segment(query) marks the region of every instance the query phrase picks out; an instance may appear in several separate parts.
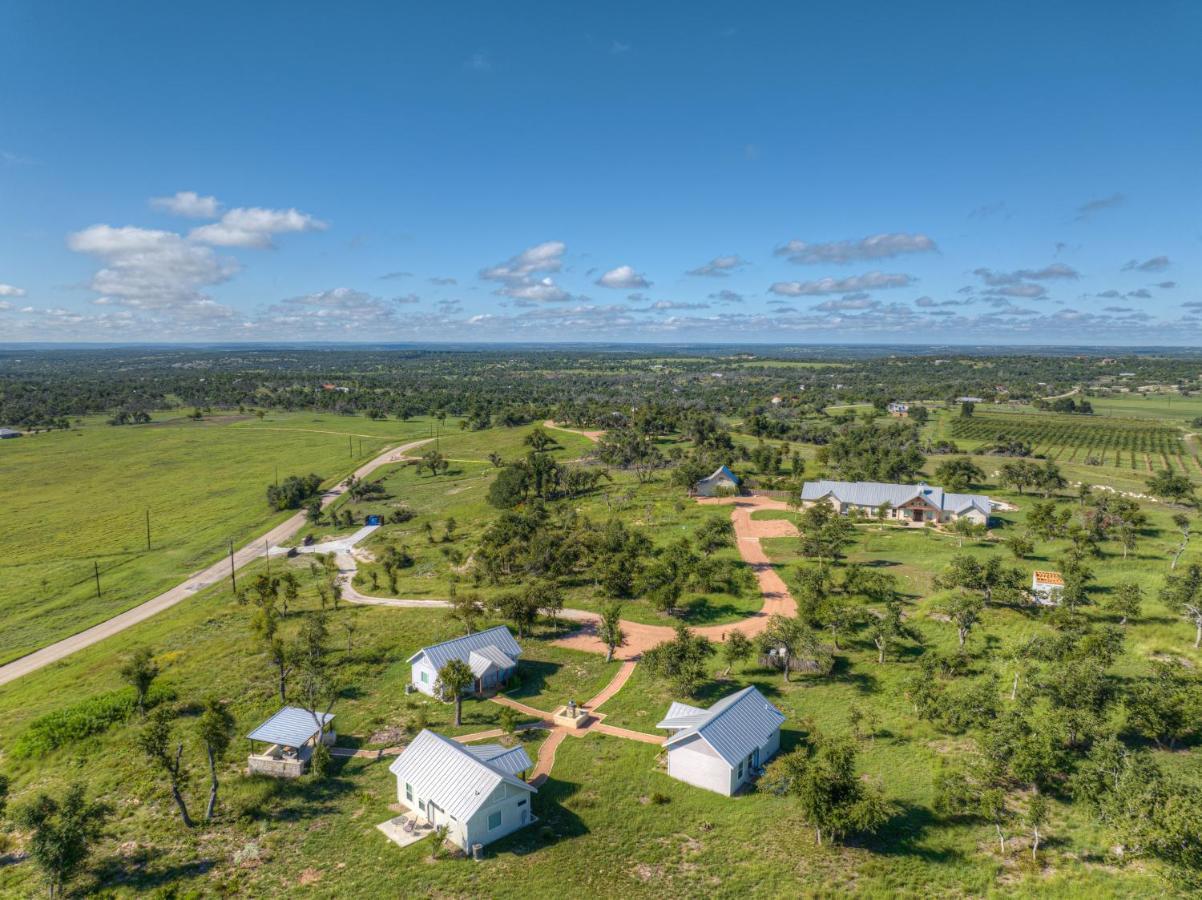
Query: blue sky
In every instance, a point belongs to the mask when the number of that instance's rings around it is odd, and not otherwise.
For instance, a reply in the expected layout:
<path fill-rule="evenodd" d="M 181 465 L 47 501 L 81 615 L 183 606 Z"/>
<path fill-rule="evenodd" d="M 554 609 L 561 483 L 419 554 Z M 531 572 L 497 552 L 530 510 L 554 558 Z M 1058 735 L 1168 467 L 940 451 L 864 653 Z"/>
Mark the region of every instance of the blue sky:
<path fill-rule="evenodd" d="M 1202 5 L 1194 3 L 818 4 L 229 4 L 6 2 L 0 20 L 0 340 L 537 340 L 1202 344 Z"/>

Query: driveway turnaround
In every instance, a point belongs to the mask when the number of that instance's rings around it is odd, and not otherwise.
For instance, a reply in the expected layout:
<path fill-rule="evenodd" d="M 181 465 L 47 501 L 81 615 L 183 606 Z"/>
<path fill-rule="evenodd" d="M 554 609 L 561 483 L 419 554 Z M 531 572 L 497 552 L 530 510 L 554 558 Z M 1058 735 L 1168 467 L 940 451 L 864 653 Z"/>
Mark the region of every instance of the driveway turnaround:
<path fill-rule="evenodd" d="M 64 658 L 75 652 L 99 642 L 189 598 L 197 592 L 229 577 L 230 561 L 225 557 L 158 596 L 66 639 L 61 640 L 0 667 L 0 686 Z M 306 515 L 302 510 L 234 553 L 234 568 L 239 568 L 264 554 L 265 548 L 285 542 L 305 525 Z M 408 451 L 434 440 L 427 438 L 387 450 L 353 472 L 356 478 L 365 478 L 381 466 L 403 460 Z M 341 483 L 323 494 L 322 506 L 327 507 L 345 492 L 345 487 Z"/>

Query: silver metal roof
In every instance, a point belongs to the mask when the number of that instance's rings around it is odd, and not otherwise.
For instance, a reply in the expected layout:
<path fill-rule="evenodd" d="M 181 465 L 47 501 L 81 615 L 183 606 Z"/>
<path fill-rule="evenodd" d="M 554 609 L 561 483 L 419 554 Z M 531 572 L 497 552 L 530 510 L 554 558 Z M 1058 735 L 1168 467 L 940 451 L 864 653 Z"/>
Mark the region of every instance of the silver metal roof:
<path fill-rule="evenodd" d="M 475 676 L 480 677 L 492 670 L 502 670 L 511 668 L 516 665 L 516 661 L 508 656 L 491 644 L 471 651 L 467 660 L 469 666 Z"/>
<path fill-rule="evenodd" d="M 707 714 L 706 710 L 680 702 L 673 702 L 663 720 L 657 724 L 656 728 L 673 729 L 693 727 L 703 721 Z"/>
<path fill-rule="evenodd" d="M 879 507 L 883 502 L 897 508 L 916 498 L 920 497 L 936 509 L 958 513 L 975 506 L 988 516 L 992 509 L 992 502 L 988 496 L 945 492 L 942 488 L 924 484 L 908 485 L 868 482 L 851 482 L 821 480 L 804 483 L 801 496 L 802 500 L 819 500 L 827 496 L 833 496 L 841 502 L 866 507 Z"/>
<path fill-rule="evenodd" d="M 517 775 L 533 767 L 533 763 L 530 759 L 524 747 L 520 745 L 511 748 L 498 744 L 466 746 L 467 750 L 479 759 L 494 768 L 513 775 Z"/>
<path fill-rule="evenodd" d="M 665 742 L 665 746 L 670 747 L 696 735 L 703 739 L 731 766 L 735 766 L 755 749 L 763 744 L 772 733 L 779 729 L 786 718 L 777 708 L 768 702 L 753 685 L 714 703 L 695 724 L 683 725 L 664 724 L 671 721 L 681 721 L 692 718 L 691 714 L 673 720 L 671 714 L 674 709 L 696 709 L 683 704 L 674 704 L 669 710 L 669 718 L 658 727 L 681 728 Z"/>
<path fill-rule="evenodd" d="M 486 761 L 461 744 L 427 730 L 422 730 L 388 768 L 400 782 L 410 784 L 423 800 L 431 801 L 459 821 L 464 822 L 476 812 L 502 782 L 535 794 L 538 790 L 507 771 L 508 766 Z M 522 753 L 529 769 L 529 758 L 519 746 Z"/>
<path fill-rule="evenodd" d="M 505 625 L 492 628 L 423 648 L 408 659 L 408 663 L 413 663 L 424 655 L 437 672 L 451 659 L 458 659 L 468 664 L 471 652 L 491 647 L 512 660 L 518 659 L 523 651 Z"/>
<path fill-rule="evenodd" d="M 256 728 L 247 736 L 252 740 L 268 742 L 290 747 L 300 747 L 318 734 L 319 729 L 313 713 L 308 710 L 287 705 Z M 323 729 L 334 717 L 334 713 L 317 713 L 316 716 L 322 720 Z"/>

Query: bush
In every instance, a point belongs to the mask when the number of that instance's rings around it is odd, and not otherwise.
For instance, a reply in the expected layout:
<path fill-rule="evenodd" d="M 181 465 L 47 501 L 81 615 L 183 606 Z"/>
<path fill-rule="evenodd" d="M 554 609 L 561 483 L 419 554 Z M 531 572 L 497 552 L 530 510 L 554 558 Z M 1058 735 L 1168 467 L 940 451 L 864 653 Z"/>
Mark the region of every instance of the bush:
<path fill-rule="evenodd" d="M 554 841 L 556 837 L 554 830 L 548 825 L 544 825 L 539 830 L 539 835 L 542 840 L 548 843 L 550 843 Z"/>
<path fill-rule="evenodd" d="M 132 687 L 101 694 L 34 720 L 29 726 L 12 744 L 9 751 L 16 758 L 39 758 L 67 744 L 107 730 L 114 725 L 128 720 L 136 711 L 136 694 Z M 151 708 L 163 702 L 174 701 L 176 694 L 172 688 L 152 686 L 147 696 L 146 705 Z"/>
<path fill-rule="evenodd" d="M 670 798 L 665 794 L 658 792 L 653 792 L 650 796 L 650 803 L 654 805 L 664 805 L 670 803 Z"/>

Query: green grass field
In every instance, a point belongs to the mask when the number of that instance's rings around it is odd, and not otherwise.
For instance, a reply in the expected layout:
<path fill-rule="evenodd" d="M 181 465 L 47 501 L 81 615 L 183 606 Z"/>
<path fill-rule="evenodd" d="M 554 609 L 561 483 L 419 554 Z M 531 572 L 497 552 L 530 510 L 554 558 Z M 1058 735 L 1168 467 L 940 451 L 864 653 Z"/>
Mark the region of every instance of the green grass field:
<path fill-rule="evenodd" d="M 746 684 L 756 685 L 787 714 L 784 747 L 795 746 L 812 731 L 850 733 L 849 710 L 856 703 L 877 720 L 871 736 L 861 740 L 860 772 L 882 785 L 895 813 L 876 837 L 820 849 L 787 802 L 761 793 L 726 799 L 667 778 L 657 747 L 599 735 L 566 739 L 533 808 L 540 823 L 490 847 L 484 862 L 429 858 L 429 842 L 398 850 L 374 826 L 395 814 L 395 783 L 384 761 L 340 760 L 329 780 L 285 783 L 239 775 L 246 744 L 237 740 L 224 770 L 218 821 L 185 833 L 165 788 L 134 748 L 136 719 L 35 759 L 17 759 L 8 750 L 38 717 L 118 688 L 121 659 L 137 646 L 151 646 L 162 669 L 160 681 L 188 703 L 212 694 L 229 702 L 242 735 L 277 708 L 274 674 L 251 635 L 249 606 L 240 606 L 224 583 L 69 659 L 0 688 L 0 768 L 12 778 L 14 807 L 42 789 L 58 794 L 75 779 L 114 808 L 113 818 L 77 891 L 106 890 L 106 896 L 274 896 L 295 890 L 314 896 L 555 897 L 574 892 L 597 897 L 822 896 L 854 893 L 870 896 L 1162 897 L 1172 892 L 1156 865 L 1140 860 L 1121 865 L 1109 852 L 1111 838 L 1078 807 L 1055 799 L 1040 867 L 1031 865 L 1022 835 L 1012 834 L 1013 853 L 1000 857 L 991 825 L 971 818 L 942 818 L 933 812 L 935 764 L 969 744 L 916 717 L 902 685 L 913 670 L 913 651 L 880 665 L 863 626 L 844 644 L 831 676 L 782 678 L 751 663 L 728 674 L 717 657 L 697 701 L 705 705 Z M 452 726 L 450 707 L 404 692 L 408 657 L 419 647 L 461 633 L 444 610 L 347 606 L 331 613 L 331 641 L 349 689 L 335 708 L 341 746 L 379 746 L 390 728 L 411 734 L 423 719 L 439 733 L 462 734 L 497 726 L 500 706 L 484 701 L 465 701 L 463 725 Z M 407 503 L 416 517 L 378 530 L 368 548 L 403 543 L 417 559 L 399 584 L 401 596 L 446 597 L 457 558 L 465 561 L 496 512 L 485 499 L 494 472 L 487 453 L 522 455 L 526 428 L 443 433 L 439 448 L 453 461 L 449 473 L 435 478 L 404 465 L 379 470 L 390 497 L 357 505 L 357 516 Z M 1127 561 L 1108 544 L 1095 569 L 1099 599 L 1120 580 L 1138 580 L 1149 594 L 1142 614 L 1127 627 L 1126 650 L 1113 671 L 1123 679 L 1147 673 L 1149 657 L 1174 657 L 1202 667 L 1190 626 L 1154 599 L 1175 542 L 1168 506 L 1145 503 L 1151 522 Z M 861 527 L 848 559 L 898 575 L 909 619 L 929 650 L 946 651 L 955 645 L 954 628 L 940 617 L 933 578 L 957 552 L 1010 555 L 987 540 L 967 541 L 918 529 Z M 615 514 L 664 543 L 727 510 L 695 504 L 662 479 L 645 485 L 616 472 L 614 483 L 572 504 L 598 523 Z M 618 666 L 550 643 L 558 633 L 543 625 L 527 640 L 514 697 L 541 710 L 598 692 Z M 429 425 L 289 415 L 268 421 L 147 429 L 171 442 L 190 432 L 244 429 L 255 442 L 276 427 L 295 448 L 307 435 L 351 427 L 378 440 L 422 437 Z M 1009 676 L 1003 645 L 1048 627 L 1038 610 L 994 606 L 969 638 L 976 667 Z M 604 709 L 609 723 L 652 733 L 675 693 L 641 668 Z M 180 728 L 194 780 L 186 793 L 196 811 L 205 792 L 203 755 L 189 713 Z M 760 605 L 755 594 L 689 610 L 689 622 L 734 621 Z M 1142 472 L 1063 463 L 1066 476 L 1088 475 L 1122 489 L 1142 489 Z M 0 865 L 0 896 L 27 896 L 40 888 L 31 865 Z M 802 561 L 797 538 L 763 542 L 787 582 L 796 582 Z M 1019 506 L 995 521 L 995 537 L 1020 527 L 1031 499 L 988 485 L 982 490 Z M 1034 558 L 1014 563 L 1027 569 L 1054 565 L 1065 544 L 1041 542 Z M 559 459 L 578 459 L 591 447 L 584 438 L 556 432 Z M 1166 766 L 1188 773 L 1196 769 L 1197 747 L 1157 755 Z M 301 610 L 316 608 L 315 590 L 304 559 L 287 562 L 302 578 Z M 625 618 L 660 623 L 667 620 L 641 599 L 625 603 Z M 589 584 L 570 585 L 566 605 L 596 608 L 600 603 Z M 257 478 L 242 502 L 257 509 L 265 482 Z M 372 564 L 360 566 L 360 587 L 370 593 Z M 1182 563 L 1202 560 L 1202 545 L 1195 541 Z M 522 736 L 534 757 L 542 732 Z M 256 561 L 240 576 L 248 582 L 265 564 Z M 1111 619 L 1096 605 L 1086 613 L 1099 622 Z M 452 540 L 443 540 L 450 517 L 459 524 Z M 1003 460 L 977 457 L 988 473 Z M 284 630 L 298 627 L 295 609 Z M 756 516 L 796 518 L 784 511 Z"/>
<path fill-rule="evenodd" d="M 263 418 L 228 416 L 198 422 L 165 418 L 150 425 L 112 427 L 95 418 L 68 432 L 53 432 L 2 442 L 0 460 L 6 512 L 10 519 L 7 551 L 0 563 L 0 613 L 6 624 L 0 632 L 0 663 L 74 633 L 154 596 L 224 554 L 231 539 L 238 546 L 291 514 L 272 511 L 265 500 L 265 488 L 277 477 L 315 472 L 333 484 L 387 446 L 427 435 L 429 422 L 375 422 L 365 418 L 307 414 L 272 414 Z M 151 550 L 146 549 L 146 510 L 150 510 Z M 93 565 L 99 566 L 101 594 L 97 599 Z"/>

